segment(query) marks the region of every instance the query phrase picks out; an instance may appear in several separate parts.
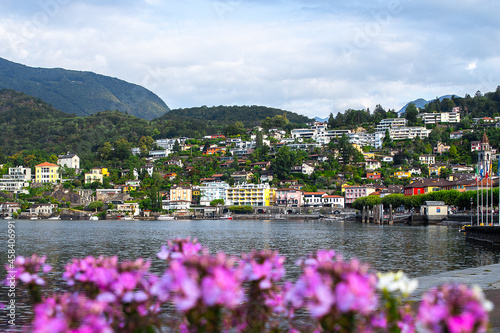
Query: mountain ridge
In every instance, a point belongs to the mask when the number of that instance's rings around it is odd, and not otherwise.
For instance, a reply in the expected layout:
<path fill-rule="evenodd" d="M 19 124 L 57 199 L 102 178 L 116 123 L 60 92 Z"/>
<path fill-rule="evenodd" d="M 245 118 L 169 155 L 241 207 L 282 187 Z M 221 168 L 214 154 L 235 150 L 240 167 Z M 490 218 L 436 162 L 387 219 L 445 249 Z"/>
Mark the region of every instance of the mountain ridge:
<path fill-rule="evenodd" d="M 170 110 L 163 100 L 154 93 L 139 85 L 127 82 L 118 78 L 103 75 L 88 71 L 79 71 L 60 68 L 52 68 L 32 67 L 10 61 L 0 57 L 0 89 L 13 89 L 44 100 L 63 112 L 80 116 L 85 116 L 107 110 L 117 110 L 128 113 L 142 119 L 150 120 L 161 116 Z"/>

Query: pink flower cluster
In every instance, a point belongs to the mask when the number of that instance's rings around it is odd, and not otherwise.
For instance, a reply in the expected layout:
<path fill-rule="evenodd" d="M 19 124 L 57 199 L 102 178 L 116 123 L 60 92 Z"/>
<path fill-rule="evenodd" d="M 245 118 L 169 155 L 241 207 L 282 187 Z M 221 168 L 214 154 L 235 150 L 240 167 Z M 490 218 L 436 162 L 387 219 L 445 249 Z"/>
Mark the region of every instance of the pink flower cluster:
<path fill-rule="evenodd" d="M 51 297 L 45 298 L 43 303 L 37 304 L 34 309 L 33 333 L 63 333 L 67 332 L 76 333 L 110 333 L 114 331 L 105 316 L 104 312 L 106 308 L 106 304 L 98 301 L 91 300 L 79 293 L 65 293 Z"/>
<path fill-rule="evenodd" d="M 33 332 L 144 332 L 161 331 L 168 327 L 180 332 L 276 332 L 280 331 L 351 332 L 413 332 L 416 328 L 423 332 L 454 332 L 485 331 L 491 306 L 480 290 L 461 285 L 445 285 L 431 290 L 424 296 L 417 314 L 395 293 L 401 291 L 404 296 L 416 286 L 401 273 L 376 275 L 365 265 L 356 260 L 345 260 L 332 250 L 320 250 L 298 261 L 303 270 L 296 283 L 285 281 L 285 258 L 276 251 L 253 251 L 238 258 L 230 257 L 223 253 L 211 254 L 195 240 L 187 239 L 170 240 L 157 255 L 166 265 L 164 272 L 159 276 L 150 272 L 150 262 L 141 260 L 119 262 L 117 257 L 73 259 L 65 268 L 63 276 L 72 290 L 44 298 L 34 299 L 35 304 L 32 328 Z M 40 270 L 48 271 L 50 267 L 44 264 L 45 258 L 34 255 L 30 258 L 17 257 L 16 262 L 17 274 L 15 279 L 28 286 L 39 288 L 45 283 L 38 275 Z M 304 313 L 308 314 L 307 329 L 297 326 L 297 317 L 304 319 Z M 178 318 L 174 320 L 163 314 L 166 309 L 177 310 Z"/>
<path fill-rule="evenodd" d="M 345 331 L 348 327 L 360 329 L 368 327 L 379 328 L 385 328 L 385 320 L 377 311 L 379 297 L 376 292 L 377 277 L 368 271 L 368 266 L 360 264 L 357 260 L 346 261 L 340 256 L 331 251 L 319 250 L 317 254 L 302 261 L 303 272 L 295 284 L 285 295 L 285 300 L 292 305 L 294 309 L 306 308 L 313 318 L 317 319 L 325 331 Z"/>
<path fill-rule="evenodd" d="M 27 258 L 20 256 L 16 257 L 13 269 L 8 266 L 5 266 L 6 270 L 14 272 L 15 279 L 18 283 L 20 281 L 26 284 L 31 284 L 41 286 L 45 285 L 45 281 L 39 276 L 40 267 L 44 273 L 48 273 L 51 269 L 50 265 L 45 264 L 46 256 L 40 256 L 33 254 L 32 256 Z"/>
<path fill-rule="evenodd" d="M 113 321 L 114 326 L 122 331 L 126 328 L 132 330 L 138 327 L 146 326 L 154 324 L 161 305 L 160 300 L 151 293 L 152 288 L 158 281 L 158 277 L 149 272 L 150 263 L 141 259 L 130 261 L 118 262 L 118 257 L 87 257 L 83 259 L 73 259 L 71 263 L 66 266 L 63 276 L 70 286 L 79 291 L 83 291 L 88 297 L 106 305 L 105 311 Z"/>
<path fill-rule="evenodd" d="M 424 295 L 418 311 L 417 322 L 417 327 L 420 332 L 448 332 L 452 333 L 469 332 L 486 332 L 488 321 L 488 312 L 492 307 L 491 303 L 484 299 L 482 291 L 475 288 L 469 288 L 465 285 L 451 284 L 433 288 Z"/>

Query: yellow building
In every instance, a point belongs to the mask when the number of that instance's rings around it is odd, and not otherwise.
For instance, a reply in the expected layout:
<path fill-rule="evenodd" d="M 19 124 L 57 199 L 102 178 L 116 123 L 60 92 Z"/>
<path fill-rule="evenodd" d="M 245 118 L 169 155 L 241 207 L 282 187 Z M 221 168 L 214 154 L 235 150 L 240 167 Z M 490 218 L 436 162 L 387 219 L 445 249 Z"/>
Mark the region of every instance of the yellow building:
<path fill-rule="evenodd" d="M 90 173 L 85 173 L 85 184 L 89 184 L 94 182 L 98 182 L 102 184 L 103 182 L 104 177 L 110 176 L 107 168 L 94 168 L 92 169 L 91 169 Z"/>
<path fill-rule="evenodd" d="M 182 186 L 178 185 L 180 186 L 173 186 L 170 190 L 170 200 L 173 201 L 187 201 L 191 202 L 193 193 L 191 187 L 189 186 Z"/>
<path fill-rule="evenodd" d="M 276 190 L 270 188 L 269 184 L 241 184 L 227 189 L 227 205 L 232 206 L 270 206 L 274 201 L 275 195 L 274 191 Z"/>
<path fill-rule="evenodd" d="M 396 171 L 395 173 L 394 171 L 393 177 L 400 178 L 398 179 L 405 178 L 409 178 L 411 177 L 411 173 L 408 171 Z"/>
<path fill-rule="evenodd" d="M 40 164 L 35 166 L 35 182 L 40 183 L 56 183 L 61 180 L 58 172 L 58 170 L 60 166 L 52 163 L 46 162 Z"/>
<path fill-rule="evenodd" d="M 429 168 L 428 173 L 429 171 L 429 176 L 434 175 L 440 176 L 442 171 L 447 167 L 444 165 L 439 165 L 441 166 L 435 165 L 430 167 Z"/>

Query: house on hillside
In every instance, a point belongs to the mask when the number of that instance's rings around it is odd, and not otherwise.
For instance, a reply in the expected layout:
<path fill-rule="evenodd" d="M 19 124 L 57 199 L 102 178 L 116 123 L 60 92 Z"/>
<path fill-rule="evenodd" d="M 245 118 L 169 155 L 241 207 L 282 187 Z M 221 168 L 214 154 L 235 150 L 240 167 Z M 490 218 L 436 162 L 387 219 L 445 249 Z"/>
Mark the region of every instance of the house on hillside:
<path fill-rule="evenodd" d="M 57 164 L 63 167 L 65 167 L 75 169 L 75 172 L 78 173 L 80 168 L 80 159 L 78 155 L 67 152 L 65 155 L 59 155 L 58 158 Z"/>
<path fill-rule="evenodd" d="M 60 176 L 58 172 L 60 166 L 59 165 L 47 162 L 45 162 L 35 166 L 35 182 L 40 183 L 56 183 L 60 181 Z"/>

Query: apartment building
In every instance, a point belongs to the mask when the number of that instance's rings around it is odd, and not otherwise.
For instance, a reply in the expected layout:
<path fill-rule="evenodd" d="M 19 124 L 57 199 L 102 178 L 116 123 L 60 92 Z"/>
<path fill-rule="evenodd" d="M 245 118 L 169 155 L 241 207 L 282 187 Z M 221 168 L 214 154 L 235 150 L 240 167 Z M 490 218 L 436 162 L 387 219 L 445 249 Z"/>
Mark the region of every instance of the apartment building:
<path fill-rule="evenodd" d="M 275 199 L 275 190 L 270 188 L 269 184 L 241 184 L 227 189 L 227 200 L 226 205 L 233 206 L 244 206 L 248 205 L 255 206 L 269 206 L 274 203 Z"/>
<path fill-rule="evenodd" d="M 4 175 L 0 181 L 0 191 L 5 191 L 13 193 L 24 193 L 26 194 L 30 192 L 23 188 L 29 187 L 29 183 L 32 179 L 31 178 L 31 168 L 25 168 L 21 166 L 16 167 L 10 167 L 8 174 Z"/>

